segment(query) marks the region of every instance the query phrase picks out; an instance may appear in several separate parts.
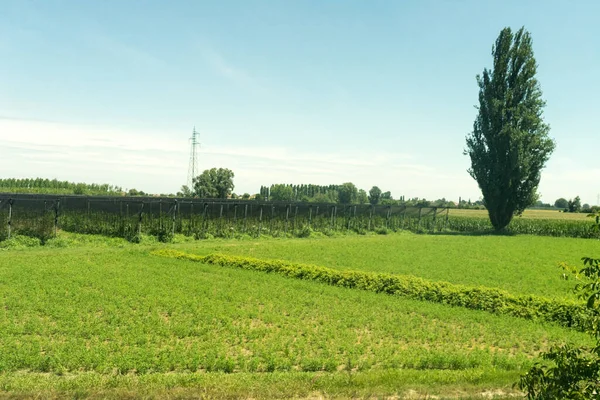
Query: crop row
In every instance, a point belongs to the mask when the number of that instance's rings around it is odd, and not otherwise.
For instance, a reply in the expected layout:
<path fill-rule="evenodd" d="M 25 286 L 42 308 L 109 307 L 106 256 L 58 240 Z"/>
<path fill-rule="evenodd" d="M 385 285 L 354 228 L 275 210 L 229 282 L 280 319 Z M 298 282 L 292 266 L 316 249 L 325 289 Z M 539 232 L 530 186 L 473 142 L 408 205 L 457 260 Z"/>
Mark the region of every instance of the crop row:
<path fill-rule="evenodd" d="M 292 263 L 279 260 L 264 260 L 253 258 L 214 254 L 201 256 L 168 249 L 153 251 L 154 255 L 193 261 L 216 265 L 278 274 L 293 278 L 320 282 L 334 286 L 357 289 L 406 297 L 413 299 L 427 301 L 533 320 L 538 320 L 555 323 L 580 330 L 584 329 L 588 320 L 586 307 L 573 302 L 552 300 L 537 296 L 516 296 L 500 289 L 483 287 L 471 287 L 444 282 L 435 282 L 412 276 L 354 271 L 341 271 L 320 266 Z"/>

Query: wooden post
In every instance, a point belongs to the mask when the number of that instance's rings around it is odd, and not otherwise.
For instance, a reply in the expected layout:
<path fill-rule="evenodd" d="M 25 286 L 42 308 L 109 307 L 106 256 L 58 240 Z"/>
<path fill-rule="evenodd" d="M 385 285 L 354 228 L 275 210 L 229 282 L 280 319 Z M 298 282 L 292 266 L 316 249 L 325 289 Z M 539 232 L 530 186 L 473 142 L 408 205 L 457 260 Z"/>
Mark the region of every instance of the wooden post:
<path fill-rule="evenodd" d="M 190 219 L 188 229 L 188 233 L 190 236 L 193 231 L 194 225 L 194 214 L 193 210 L 194 206 L 193 202 L 190 202 Z"/>
<path fill-rule="evenodd" d="M 312 205 L 310 205 L 309 208 L 309 215 L 308 226 L 309 230 L 311 228 L 312 216 Z"/>
<path fill-rule="evenodd" d="M 433 215 L 433 226 L 432 231 L 435 231 L 436 225 L 437 209 L 437 207 L 434 207 L 433 210 L 434 214 Z"/>
<path fill-rule="evenodd" d="M 221 203 L 220 207 L 219 224 L 219 234 L 222 235 L 223 235 L 223 209 L 224 205 Z"/>
<path fill-rule="evenodd" d="M 449 208 L 446 208 L 446 213 L 444 225 L 444 231 L 447 227 L 447 226 L 449 218 Z"/>
<path fill-rule="evenodd" d="M 244 220 L 244 233 L 246 233 L 247 229 L 247 220 L 248 208 L 248 204 L 245 205 Z"/>
<path fill-rule="evenodd" d="M 8 235 L 8 239 L 12 238 L 11 237 L 11 233 L 12 217 L 12 211 L 13 199 L 9 199 L 8 203 L 9 205 L 8 214 L 7 229 Z"/>
<path fill-rule="evenodd" d="M 273 226 L 274 212 L 275 206 L 273 205 L 272 204 L 271 209 L 270 224 L 270 234 L 272 237 L 273 233 Z"/>
<path fill-rule="evenodd" d="M 206 234 L 207 225 L 207 221 L 206 214 L 207 216 L 208 203 L 204 203 L 203 211 L 202 228 L 202 233 L 203 235 Z"/>
<path fill-rule="evenodd" d="M 371 205 L 369 216 L 368 227 L 368 231 L 372 230 L 371 229 L 372 217 L 373 215 L 374 205 Z"/>
<path fill-rule="evenodd" d="M 388 208 L 386 218 L 386 229 L 389 229 L 389 223 L 391 216 L 391 204 Z"/>
<path fill-rule="evenodd" d="M 262 227 L 262 219 L 263 211 L 263 207 L 261 204 L 259 214 L 259 225 L 258 236 L 259 238 L 261 233 Z"/>
<path fill-rule="evenodd" d="M 142 205 L 139 212 L 138 221 L 138 235 L 141 235 L 142 225 L 143 212 L 144 206 L 145 205 L 142 201 Z"/>
<path fill-rule="evenodd" d="M 176 234 L 175 233 L 176 218 L 177 214 L 178 204 L 177 200 L 175 200 L 173 212 L 172 221 L 172 235 Z"/>
<path fill-rule="evenodd" d="M 351 208 L 347 208 L 346 210 L 347 220 L 347 230 L 349 230 L 350 226 L 351 217 L 352 212 Z"/>
<path fill-rule="evenodd" d="M 159 230 L 162 230 L 163 226 L 162 225 L 162 217 L 163 219 L 162 210 L 162 200 L 159 200 Z"/>
<path fill-rule="evenodd" d="M 295 235 L 296 228 L 297 226 L 297 221 L 298 207 L 296 204 L 295 211 L 293 225 L 293 230 L 292 234 Z"/>
<path fill-rule="evenodd" d="M 330 213 L 330 230 L 333 230 L 334 218 L 334 212 L 335 206 L 331 206 Z"/>
<path fill-rule="evenodd" d="M 291 205 L 288 204 L 286 207 L 286 216 L 285 227 L 284 231 L 286 237 L 287 235 L 288 226 L 289 218 L 289 213 Z"/>
<path fill-rule="evenodd" d="M 58 221 L 60 204 L 60 200 L 57 200 L 55 207 L 54 229 L 54 237 L 58 236 L 57 235 Z"/>
<path fill-rule="evenodd" d="M 423 207 L 419 207 L 418 222 L 418 226 L 420 229 L 421 224 L 422 208 Z"/>

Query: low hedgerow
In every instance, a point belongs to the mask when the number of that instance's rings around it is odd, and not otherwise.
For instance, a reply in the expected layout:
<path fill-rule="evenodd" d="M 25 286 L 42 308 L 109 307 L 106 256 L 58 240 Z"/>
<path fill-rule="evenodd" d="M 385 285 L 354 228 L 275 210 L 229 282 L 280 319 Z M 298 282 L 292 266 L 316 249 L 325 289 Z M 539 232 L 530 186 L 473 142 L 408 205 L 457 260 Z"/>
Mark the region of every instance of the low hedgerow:
<path fill-rule="evenodd" d="M 165 257 L 182 259 L 222 266 L 226 266 L 278 274 L 289 277 L 320 282 L 339 287 L 358 289 L 428 301 L 527 319 L 551 322 L 581 330 L 585 329 L 588 319 L 588 312 L 584 305 L 568 301 L 552 300 L 537 296 L 517 296 L 500 289 L 484 287 L 472 287 L 444 282 L 435 282 L 412 276 L 353 271 L 344 271 L 311 265 L 292 263 L 280 260 L 262 260 L 253 258 L 214 254 L 202 256 L 166 249 L 154 251 L 152 254 Z"/>

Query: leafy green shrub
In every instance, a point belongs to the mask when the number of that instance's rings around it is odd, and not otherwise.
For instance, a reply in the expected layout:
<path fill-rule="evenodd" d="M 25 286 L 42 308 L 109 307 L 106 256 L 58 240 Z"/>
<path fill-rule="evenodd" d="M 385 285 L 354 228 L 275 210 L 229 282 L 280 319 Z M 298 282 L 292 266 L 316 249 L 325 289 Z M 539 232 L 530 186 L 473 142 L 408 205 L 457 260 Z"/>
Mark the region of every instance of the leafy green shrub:
<path fill-rule="evenodd" d="M 434 282 L 412 276 L 352 271 L 343 271 L 311 265 L 297 264 L 279 260 L 263 260 L 252 258 L 214 254 L 200 256 L 163 248 L 151 254 L 162 256 L 195 261 L 222 266 L 227 266 L 270 273 L 275 273 L 289 277 L 320 282 L 335 286 L 365 290 L 462 307 L 518 317 L 526 319 L 547 321 L 582 330 L 587 326 L 589 316 L 586 308 L 574 302 L 551 300 L 535 296 L 516 296 L 499 289 L 483 287 L 471 287 L 443 282 Z"/>
<path fill-rule="evenodd" d="M 527 392 L 527 398 L 533 400 L 560 399 L 600 399 L 600 259 L 583 258 L 584 266 L 581 270 L 565 266 L 581 282 L 575 286 L 574 291 L 578 293 L 579 298 L 586 300 L 586 307 L 589 314 L 589 318 L 584 328 L 595 340 L 596 344 L 593 348 L 583 347 L 577 348 L 568 344 L 551 348 L 548 352 L 542 354 L 542 359 L 550 363 L 543 364 L 537 363 L 520 379 L 518 386 Z"/>

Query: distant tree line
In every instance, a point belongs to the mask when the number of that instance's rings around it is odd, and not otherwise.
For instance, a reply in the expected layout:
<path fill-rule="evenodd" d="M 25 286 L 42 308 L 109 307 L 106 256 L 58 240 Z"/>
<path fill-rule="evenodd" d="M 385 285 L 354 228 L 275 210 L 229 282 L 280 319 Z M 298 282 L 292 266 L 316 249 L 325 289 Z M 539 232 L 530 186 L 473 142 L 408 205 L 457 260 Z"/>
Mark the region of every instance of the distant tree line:
<path fill-rule="evenodd" d="M 555 201 L 554 207 L 565 212 L 569 212 L 574 213 L 578 212 L 587 213 L 595 213 L 600 211 L 600 205 L 591 206 L 587 203 L 581 204 L 581 200 L 579 196 L 577 196 L 568 200 L 564 198 L 560 198 Z"/>
<path fill-rule="evenodd" d="M 308 184 L 273 184 L 269 186 L 261 186 L 258 194 L 253 197 L 257 200 L 264 201 L 314 202 L 319 203 L 356 204 L 389 205 L 399 205 L 421 207 L 450 207 L 484 209 L 481 199 L 475 202 L 460 199 L 456 202 L 444 199 L 430 200 L 418 197 L 407 199 L 403 196 L 395 199 L 390 191 L 383 191 L 377 186 L 373 186 L 368 192 L 363 189 L 359 189 L 351 181 L 341 184 L 324 185 Z"/>
<path fill-rule="evenodd" d="M 50 194 L 62 194 L 66 195 L 70 194 L 79 195 L 145 195 L 145 193 L 134 189 L 129 190 L 126 194 L 121 187 L 108 184 L 82 183 L 78 183 L 66 181 L 60 181 L 56 179 L 32 178 L 17 179 L 15 178 L 9 178 L 5 179 L 0 179 L 0 192 L 17 193 Z"/>

